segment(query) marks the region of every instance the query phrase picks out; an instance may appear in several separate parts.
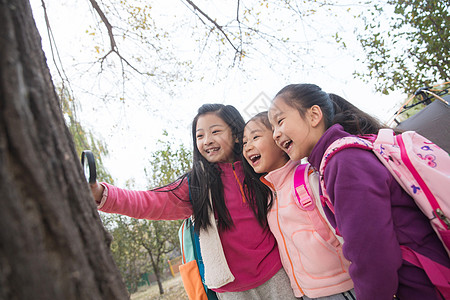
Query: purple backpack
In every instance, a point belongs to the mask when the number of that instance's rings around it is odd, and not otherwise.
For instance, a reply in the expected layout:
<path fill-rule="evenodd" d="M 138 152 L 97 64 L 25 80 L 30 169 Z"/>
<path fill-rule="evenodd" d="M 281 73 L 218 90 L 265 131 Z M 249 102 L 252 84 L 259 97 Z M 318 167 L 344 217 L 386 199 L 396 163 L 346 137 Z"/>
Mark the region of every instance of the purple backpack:
<path fill-rule="evenodd" d="M 323 200 L 334 214 L 333 206 L 327 194 L 323 178 L 324 171 L 329 160 L 339 151 L 346 148 L 359 148 L 372 151 L 386 167 L 401 186 L 414 200 L 417 205 L 430 221 L 431 224 L 449 255 L 450 243 L 450 158 L 449 154 L 416 132 L 410 131 L 395 135 L 392 129 L 381 129 L 377 135 L 372 135 L 356 137 L 354 136 L 341 138 L 332 143 L 325 152 L 320 166 L 321 184 L 323 195 Z M 450 299 L 450 269 L 437 263 L 405 246 L 401 246 L 403 259 L 425 270 L 431 281 L 446 299 Z"/>

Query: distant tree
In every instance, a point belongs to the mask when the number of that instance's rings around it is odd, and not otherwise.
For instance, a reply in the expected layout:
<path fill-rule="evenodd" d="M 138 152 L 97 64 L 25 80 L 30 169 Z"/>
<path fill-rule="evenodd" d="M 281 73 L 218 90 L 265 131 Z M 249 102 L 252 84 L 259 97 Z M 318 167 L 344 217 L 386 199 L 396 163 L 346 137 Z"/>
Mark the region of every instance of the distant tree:
<path fill-rule="evenodd" d="M 353 74 L 367 82 L 374 79 L 377 81 L 376 90 L 387 94 L 391 91 L 398 90 L 411 94 L 419 88 L 445 82 L 450 80 L 450 2 L 439 0 L 391 0 L 387 1 L 378 1 L 373 4 L 373 8 L 361 13 L 360 17 L 364 23 L 364 30 L 356 29 L 357 38 L 364 50 L 366 57 L 360 59 L 368 70 L 358 71 Z"/>
<path fill-rule="evenodd" d="M 146 273 L 151 267 L 146 250 L 142 246 L 135 238 L 136 234 L 134 226 L 134 219 L 122 215 L 101 213 L 103 223 L 114 239 L 111 244 L 111 249 L 113 256 L 128 289 L 129 293 L 135 293 L 141 280 L 142 274 Z"/>
<path fill-rule="evenodd" d="M 167 259 L 166 254 L 180 248 L 178 238 L 178 230 L 181 224 L 182 220 L 172 221 L 167 221 L 161 220 L 159 221 L 141 220 L 136 224 L 138 234 L 137 238 L 148 253 L 151 261 L 153 270 L 159 286 L 160 294 L 164 293 L 161 280 L 162 265 L 166 264 Z M 150 161 L 151 169 L 146 171 L 147 177 L 151 174 L 149 181 L 149 187 L 153 188 L 171 183 L 191 168 L 192 153 L 182 144 L 177 147 L 174 143 L 168 139 L 168 134 L 165 130 L 163 135 L 167 140 L 159 140 L 160 149 L 154 152 Z"/>
<path fill-rule="evenodd" d="M 147 272 L 151 269 L 155 275 L 158 283 L 160 294 L 164 293 L 162 282 L 162 272 L 167 264 L 168 254 L 178 249 L 179 252 L 178 230 L 181 224 L 181 220 L 173 221 L 166 221 L 138 220 L 122 216 L 102 214 L 102 218 L 113 236 L 113 241 L 111 245 L 111 249 L 116 262 L 126 282 L 130 292 L 134 292 L 140 279 L 142 274 Z M 176 146 L 174 142 L 168 139 L 168 135 L 165 130 L 163 134 L 166 140 L 159 140 L 158 143 L 160 149 L 151 154 L 151 158 L 149 162 L 151 167 L 145 170 L 149 182 L 148 189 L 158 187 L 172 182 L 189 170 L 192 158 L 191 153 L 184 145 Z M 132 188 L 131 184 L 128 188 Z"/>
<path fill-rule="evenodd" d="M 133 230 L 133 237 L 137 245 L 141 245 L 147 252 L 150 261 L 150 265 L 156 277 L 160 294 L 164 294 L 164 290 L 162 284 L 162 273 L 167 267 L 168 254 L 179 248 L 178 230 L 182 221 L 156 221 L 132 219 L 131 230 Z"/>

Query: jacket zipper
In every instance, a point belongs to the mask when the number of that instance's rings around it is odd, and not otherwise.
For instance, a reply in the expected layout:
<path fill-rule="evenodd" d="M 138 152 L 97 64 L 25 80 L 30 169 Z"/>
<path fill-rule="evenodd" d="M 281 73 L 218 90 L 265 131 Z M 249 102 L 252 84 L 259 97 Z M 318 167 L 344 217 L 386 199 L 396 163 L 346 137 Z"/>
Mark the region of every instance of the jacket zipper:
<path fill-rule="evenodd" d="M 284 247 L 291 266 L 292 271 L 292 275 L 299 290 L 303 295 L 305 294 L 297 280 L 295 273 L 293 264 L 287 248 L 286 241 L 282 231 L 281 232 L 281 228 L 279 220 L 279 212 L 278 214 L 279 207 L 279 203 L 276 191 L 274 193 L 276 204 L 276 209 L 277 223 L 280 234 L 283 240 Z"/>
<path fill-rule="evenodd" d="M 239 186 L 243 201 L 243 203 L 246 203 L 246 200 L 244 191 L 242 185 L 239 180 L 235 171 L 235 168 L 234 163 L 231 163 L 234 176 Z"/>

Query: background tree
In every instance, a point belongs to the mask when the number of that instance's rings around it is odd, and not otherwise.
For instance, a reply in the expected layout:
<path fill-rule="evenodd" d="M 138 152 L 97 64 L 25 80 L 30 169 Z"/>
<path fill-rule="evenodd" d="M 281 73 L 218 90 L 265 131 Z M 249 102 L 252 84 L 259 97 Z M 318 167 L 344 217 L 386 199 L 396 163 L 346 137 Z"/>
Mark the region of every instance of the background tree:
<path fill-rule="evenodd" d="M 133 219 L 126 216 L 114 214 L 108 214 L 102 213 L 101 215 L 103 223 L 113 237 L 111 245 L 111 251 L 129 292 L 130 293 L 136 292 L 142 279 L 142 274 L 146 273 L 151 268 L 148 254 L 139 242 L 137 242 L 135 237 L 136 235 L 133 225 Z"/>
<path fill-rule="evenodd" d="M 437 0 L 392 0 L 387 2 L 381 1 L 376 1 L 372 8 L 360 14 L 365 30 L 355 29 L 357 38 L 364 50 L 365 57 L 360 60 L 368 69 L 355 72 L 354 75 L 367 81 L 376 80 L 376 90 L 386 94 L 395 90 L 400 90 L 411 95 L 419 88 L 426 86 L 430 86 L 450 80 L 450 2 Z"/>
<path fill-rule="evenodd" d="M 168 254 L 175 252 L 181 253 L 178 237 L 178 230 L 182 221 L 166 221 L 138 220 L 123 216 L 107 214 L 102 214 L 102 219 L 114 238 L 110 248 L 114 258 L 126 282 L 130 292 L 135 292 L 141 279 L 141 275 L 145 273 L 151 273 L 155 274 L 160 293 L 165 293 L 162 285 L 163 271 L 167 269 Z M 154 188 L 171 183 L 190 169 L 192 158 L 191 152 L 182 144 L 177 146 L 170 138 L 165 130 L 162 136 L 166 139 L 157 141 L 160 149 L 151 154 L 149 162 L 150 168 L 146 170 L 149 184 L 148 189 Z M 132 184 L 127 188 L 133 188 Z"/>
<path fill-rule="evenodd" d="M 162 282 L 161 273 L 164 265 L 167 265 L 167 255 L 177 249 L 180 254 L 180 246 L 178 236 L 178 230 L 183 220 L 170 221 L 160 220 L 161 221 L 139 220 L 136 224 L 136 228 L 138 233 L 137 239 L 147 251 L 151 261 L 152 267 L 158 283 L 160 294 L 164 293 Z M 164 140 L 157 141 L 161 148 L 153 153 L 150 161 L 151 169 L 151 175 L 149 179 L 149 188 L 153 188 L 169 184 L 185 173 L 191 168 L 192 154 L 183 144 L 177 146 L 174 141 L 169 139 L 167 131 L 163 131 Z M 148 170 L 146 170 L 147 177 L 149 177 Z"/>
<path fill-rule="evenodd" d="M 128 295 L 105 241 L 106 237 L 84 176 L 69 132 L 64 122 L 57 95 L 43 53 L 39 35 L 32 17 L 30 3 L 24 0 L 0 0 L 0 193 L 2 198 L 0 207 L 0 299 L 126 299 Z"/>

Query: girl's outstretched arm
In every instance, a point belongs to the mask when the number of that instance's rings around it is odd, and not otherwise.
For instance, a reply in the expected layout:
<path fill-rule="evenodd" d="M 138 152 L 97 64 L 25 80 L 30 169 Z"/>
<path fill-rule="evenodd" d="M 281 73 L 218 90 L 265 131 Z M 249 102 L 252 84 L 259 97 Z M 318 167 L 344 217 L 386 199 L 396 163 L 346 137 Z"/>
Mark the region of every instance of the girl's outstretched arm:
<path fill-rule="evenodd" d="M 392 299 L 398 288 L 398 271 L 402 264 L 401 252 L 394 228 L 391 210 L 391 196 L 390 186 L 393 179 L 389 172 L 378 160 L 373 153 L 361 149 L 351 148 L 339 152 L 330 160 L 325 173 L 325 185 L 334 207 L 337 227 L 344 239 L 343 251 L 346 258 L 351 261 L 349 272 L 354 282 L 357 299 L 374 300 Z"/>
<path fill-rule="evenodd" d="M 181 183 L 178 181 L 164 187 L 153 190 L 145 191 L 134 191 L 119 188 L 106 183 L 97 184 L 102 187 L 91 187 L 94 197 L 98 205 L 98 209 L 104 212 L 121 214 L 140 219 L 165 220 L 170 220 L 185 219 L 192 215 L 192 206 L 189 200 L 189 188 L 186 178 Z M 101 192 L 101 197 L 98 196 Z"/>

